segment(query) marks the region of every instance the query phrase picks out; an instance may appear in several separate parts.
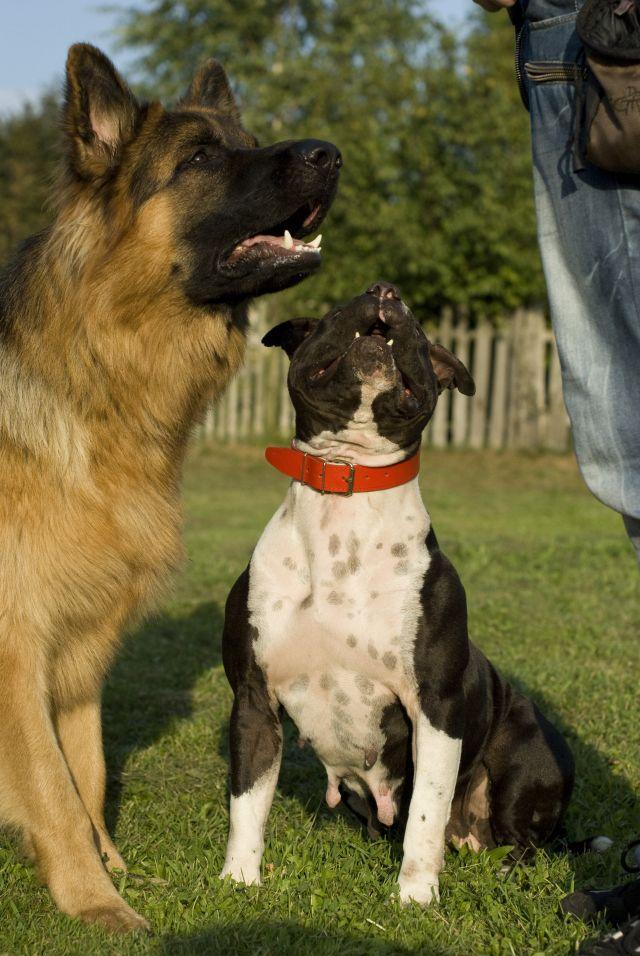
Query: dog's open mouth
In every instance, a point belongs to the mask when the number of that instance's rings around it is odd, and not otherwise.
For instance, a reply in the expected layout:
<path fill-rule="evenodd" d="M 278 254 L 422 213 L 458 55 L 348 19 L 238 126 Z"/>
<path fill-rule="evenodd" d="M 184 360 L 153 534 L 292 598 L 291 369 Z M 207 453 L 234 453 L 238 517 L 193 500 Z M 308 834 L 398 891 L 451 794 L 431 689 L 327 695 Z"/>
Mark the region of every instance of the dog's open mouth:
<path fill-rule="evenodd" d="M 302 237 L 309 234 L 315 225 L 323 218 L 324 209 L 322 202 L 310 201 L 302 206 L 291 216 L 263 232 L 248 236 L 236 245 L 227 257 L 227 261 L 232 264 L 247 259 L 258 260 L 274 258 L 290 260 L 302 257 L 311 257 L 320 261 L 322 235 L 318 235 L 310 242 L 303 241 Z"/>
<path fill-rule="evenodd" d="M 346 349 L 330 362 L 313 370 L 309 377 L 314 382 L 325 380 L 336 370 L 339 364 L 356 342 L 363 339 L 376 339 L 380 348 L 385 346 L 392 350 L 394 340 L 391 327 L 380 318 L 377 318 L 365 332 L 356 332 L 352 341 Z M 415 388 L 410 378 L 404 373 L 395 360 L 392 351 L 390 352 L 404 398 L 410 399 L 415 397 Z"/>

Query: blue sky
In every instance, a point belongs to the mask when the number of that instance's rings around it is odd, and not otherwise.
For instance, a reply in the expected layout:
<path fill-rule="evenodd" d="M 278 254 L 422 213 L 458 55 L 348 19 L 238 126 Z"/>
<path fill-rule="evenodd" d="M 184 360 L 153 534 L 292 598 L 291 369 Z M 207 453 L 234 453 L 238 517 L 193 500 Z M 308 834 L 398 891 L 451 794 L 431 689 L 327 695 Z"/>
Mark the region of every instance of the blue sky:
<path fill-rule="evenodd" d="M 100 10 L 100 0 L 93 2 L 85 0 L 4 0 L 1 4 L 2 29 L 0 36 L 0 114 L 16 108 L 26 99 L 34 98 L 45 88 L 60 81 L 68 45 L 77 41 L 91 42 L 101 47 L 113 57 L 117 65 L 124 69 L 127 58 L 115 52 L 111 42 L 110 30 L 115 17 Z M 441 15 L 458 19 L 473 8 L 472 0 L 431 0 L 431 9 Z M 145 0 L 103 0 L 111 6 L 143 5 Z"/>

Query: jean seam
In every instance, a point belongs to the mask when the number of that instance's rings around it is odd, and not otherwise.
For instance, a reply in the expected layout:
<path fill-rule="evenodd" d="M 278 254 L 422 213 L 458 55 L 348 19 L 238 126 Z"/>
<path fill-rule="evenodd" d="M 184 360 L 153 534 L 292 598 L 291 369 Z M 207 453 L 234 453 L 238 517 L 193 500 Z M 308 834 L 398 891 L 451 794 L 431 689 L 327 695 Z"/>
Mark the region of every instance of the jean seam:
<path fill-rule="evenodd" d="M 548 29 L 574 21 L 577 15 L 577 9 L 573 12 L 544 20 L 534 21 L 529 21 L 529 28 L 535 31 Z"/>

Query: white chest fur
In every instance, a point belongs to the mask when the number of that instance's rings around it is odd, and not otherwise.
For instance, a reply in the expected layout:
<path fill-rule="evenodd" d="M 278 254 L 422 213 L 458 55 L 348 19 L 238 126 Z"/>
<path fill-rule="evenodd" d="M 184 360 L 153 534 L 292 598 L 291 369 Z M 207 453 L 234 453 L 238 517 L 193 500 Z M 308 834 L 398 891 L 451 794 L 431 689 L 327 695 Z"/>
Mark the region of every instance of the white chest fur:
<path fill-rule="evenodd" d="M 414 687 L 413 648 L 420 606 L 420 591 L 429 560 L 425 539 L 430 524 L 416 480 L 397 488 L 345 498 L 320 493 L 293 482 L 284 501 L 264 531 L 251 562 L 249 603 L 250 619 L 258 633 L 255 648 L 256 659 L 265 672 L 270 689 L 295 722 L 302 737 L 309 741 L 327 768 L 329 781 L 328 802 L 338 802 L 337 785 L 341 778 L 360 793 L 365 782 L 377 800 L 383 822 L 392 822 L 393 810 L 388 795 L 395 783 L 384 779 L 384 768 L 377 759 L 383 744 L 380 721 L 384 707 Z"/>

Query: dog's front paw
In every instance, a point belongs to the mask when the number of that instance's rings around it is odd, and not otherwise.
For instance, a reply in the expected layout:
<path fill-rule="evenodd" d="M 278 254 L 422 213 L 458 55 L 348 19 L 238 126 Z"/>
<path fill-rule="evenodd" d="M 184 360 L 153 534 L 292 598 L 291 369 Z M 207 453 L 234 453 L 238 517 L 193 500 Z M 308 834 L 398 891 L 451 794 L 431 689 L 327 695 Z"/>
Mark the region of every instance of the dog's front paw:
<path fill-rule="evenodd" d="M 257 868 L 255 863 L 233 859 L 226 862 L 220 874 L 220 879 L 231 877 L 235 882 L 247 885 L 260 885 L 261 882 L 259 865 Z"/>
<path fill-rule="evenodd" d="M 398 879 L 399 891 L 399 899 L 402 905 L 408 905 L 413 902 L 425 907 L 430 905 L 433 902 L 438 902 L 440 897 L 439 892 L 439 884 L 437 876 L 433 876 L 426 874 L 421 877 L 414 874 L 406 875 L 401 872 Z"/>

